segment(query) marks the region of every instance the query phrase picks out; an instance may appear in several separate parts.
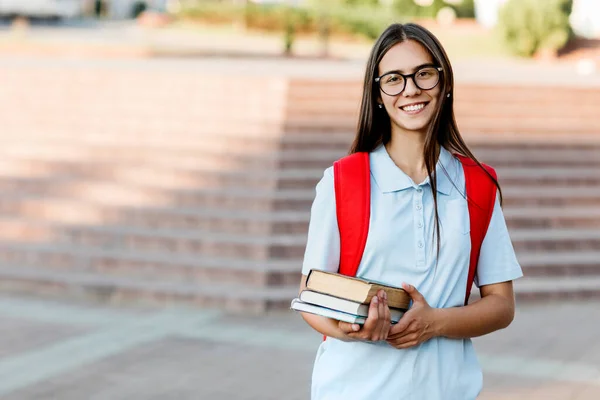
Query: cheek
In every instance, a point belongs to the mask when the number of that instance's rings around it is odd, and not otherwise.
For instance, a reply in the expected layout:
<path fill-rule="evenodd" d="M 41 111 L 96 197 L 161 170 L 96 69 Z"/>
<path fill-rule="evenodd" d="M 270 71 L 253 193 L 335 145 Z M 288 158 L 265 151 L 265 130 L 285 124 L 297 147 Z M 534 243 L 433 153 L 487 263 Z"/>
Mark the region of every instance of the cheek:
<path fill-rule="evenodd" d="M 382 101 L 384 105 L 386 110 L 387 110 L 394 111 L 392 110 L 396 107 L 395 104 L 396 100 L 393 98 L 384 95 L 382 98 Z"/>

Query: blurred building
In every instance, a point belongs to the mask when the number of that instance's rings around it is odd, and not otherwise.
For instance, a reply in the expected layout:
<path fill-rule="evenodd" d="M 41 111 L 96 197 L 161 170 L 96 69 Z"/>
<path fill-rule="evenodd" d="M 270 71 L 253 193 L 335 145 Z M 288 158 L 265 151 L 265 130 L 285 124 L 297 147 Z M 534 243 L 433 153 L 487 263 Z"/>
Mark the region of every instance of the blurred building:
<path fill-rule="evenodd" d="M 5 16 L 23 16 L 45 18 L 68 18 L 77 16 L 81 14 L 84 8 L 84 2 L 79 0 L 0 0 L 0 15 Z"/>
<path fill-rule="evenodd" d="M 138 11 L 142 9 L 149 9 L 157 11 L 165 11 L 169 0 L 104 0 L 106 9 L 106 14 L 109 18 L 118 19 L 125 19 L 135 17 Z"/>
<path fill-rule="evenodd" d="M 39 18 L 69 18 L 78 17 L 84 15 L 100 15 L 112 19 L 124 19 L 136 17 L 139 12 L 149 9 L 162 12 L 165 11 L 169 0 L 25 0 L 0 0 L 0 16 L 21 16 Z"/>

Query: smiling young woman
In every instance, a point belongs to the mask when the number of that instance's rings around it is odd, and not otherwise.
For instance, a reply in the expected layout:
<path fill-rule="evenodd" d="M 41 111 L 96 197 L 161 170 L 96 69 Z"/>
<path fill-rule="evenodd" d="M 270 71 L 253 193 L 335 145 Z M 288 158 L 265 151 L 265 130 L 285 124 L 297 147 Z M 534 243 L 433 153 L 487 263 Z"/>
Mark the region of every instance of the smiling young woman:
<path fill-rule="evenodd" d="M 453 105 L 453 74 L 449 60 L 439 41 L 427 29 L 415 24 L 393 24 L 383 33 L 374 45 L 366 69 L 359 122 L 351 153 L 367 153 L 370 167 L 370 218 L 367 240 L 357 272 L 358 277 L 403 287 L 413 299 L 411 308 L 396 325 L 390 325 L 390 315 L 385 292 L 373 297 L 366 322 L 362 327 L 310 314 L 301 315 L 310 326 L 327 337 L 318 350 L 312 377 L 312 399 L 369 399 L 468 400 L 476 398 L 482 387 L 482 374 L 471 339 L 507 327 L 513 319 L 515 306 L 512 281 L 522 276 L 507 229 L 501 206 L 500 188 L 495 178 L 478 162 L 461 137 L 454 118 Z M 337 272 L 340 261 L 340 233 L 336 211 L 336 197 L 333 167 L 329 167 L 316 187 L 302 272 L 301 290 L 305 289 L 306 277 L 311 268 Z M 480 168 L 493 183 L 492 190 L 497 192 L 488 227 L 479 252 L 475 282 L 480 287 L 481 300 L 465 306 L 471 251 L 469 201 L 466 192 L 465 172 L 459 157 L 470 160 L 474 168 Z"/>

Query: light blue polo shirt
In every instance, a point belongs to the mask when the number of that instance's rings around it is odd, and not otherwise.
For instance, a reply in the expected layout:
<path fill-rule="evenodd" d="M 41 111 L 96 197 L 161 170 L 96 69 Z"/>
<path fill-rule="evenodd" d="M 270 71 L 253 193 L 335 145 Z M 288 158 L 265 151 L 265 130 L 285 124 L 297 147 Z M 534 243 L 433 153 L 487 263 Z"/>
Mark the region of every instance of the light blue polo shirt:
<path fill-rule="evenodd" d="M 433 200 L 428 179 L 418 185 L 393 162 L 384 146 L 380 146 L 370 154 L 371 172 L 371 215 L 368 239 L 357 276 L 399 286 L 403 281 L 414 285 L 424 296 L 432 307 L 441 308 L 462 306 L 464 302 L 470 255 L 470 229 L 468 208 L 465 198 L 465 180 L 461 162 L 442 148 L 436 168 L 441 240 L 439 259 L 436 267 Z M 398 350 L 383 342 L 376 343 L 346 342 L 328 338 L 318 349 L 312 376 L 312 400 L 318 400 L 389 400 L 468 400 L 476 398 L 482 387 L 482 372 L 470 339 L 460 340 L 438 337 L 411 349 Z M 308 238 L 302 271 L 306 276 L 311 268 L 338 271 L 340 249 L 339 232 L 336 218 L 333 168 L 329 167 L 316 188 L 316 196 L 312 206 Z M 502 210 L 497 200 L 486 236 L 482 245 L 475 282 L 479 286 L 513 280 L 523 275 L 511 243 Z"/>

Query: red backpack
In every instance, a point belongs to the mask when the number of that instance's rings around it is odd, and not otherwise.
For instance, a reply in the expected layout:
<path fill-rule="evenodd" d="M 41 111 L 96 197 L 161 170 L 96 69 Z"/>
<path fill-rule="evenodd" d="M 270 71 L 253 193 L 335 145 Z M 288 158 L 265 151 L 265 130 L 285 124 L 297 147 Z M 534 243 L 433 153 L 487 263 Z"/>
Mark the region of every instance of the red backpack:
<path fill-rule="evenodd" d="M 334 176 L 337 219 L 339 228 L 341 249 L 339 273 L 355 277 L 364 251 L 369 229 L 371 192 L 370 187 L 370 175 L 369 152 L 360 152 L 344 157 L 334 163 Z M 466 182 L 466 190 L 470 220 L 471 253 L 467 285 L 464 304 L 467 305 L 473 283 L 482 242 L 486 234 L 494 207 L 496 195 L 496 186 L 492 180 L 476 162 L 463 156 L 456 155 L 463 165 Z M 485 169 L 496 179 L 496 174 L 493 168 L 484 165 Z"/>

